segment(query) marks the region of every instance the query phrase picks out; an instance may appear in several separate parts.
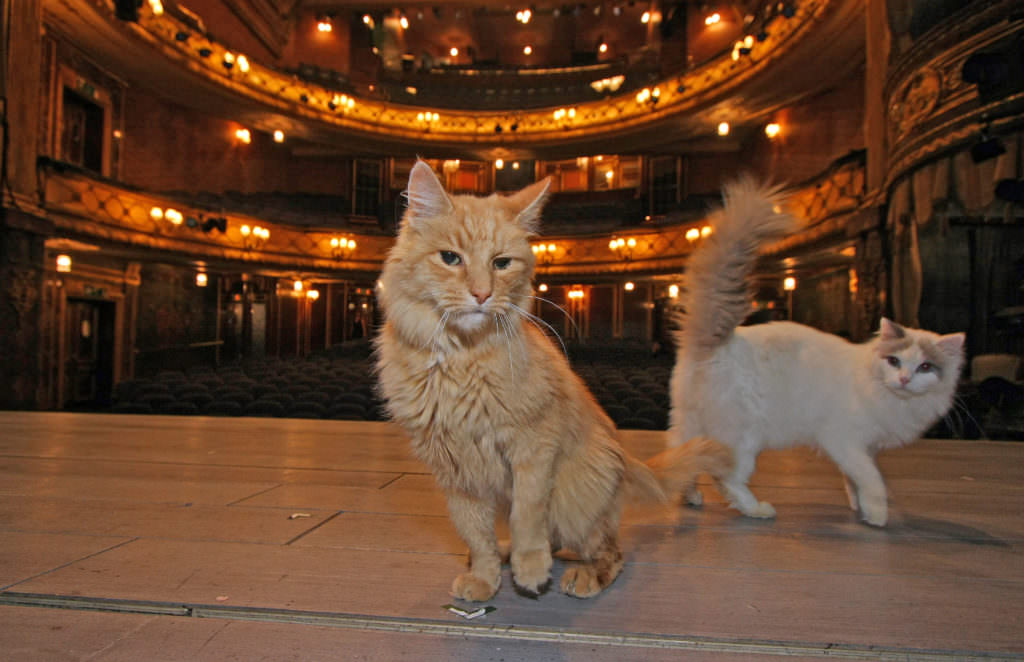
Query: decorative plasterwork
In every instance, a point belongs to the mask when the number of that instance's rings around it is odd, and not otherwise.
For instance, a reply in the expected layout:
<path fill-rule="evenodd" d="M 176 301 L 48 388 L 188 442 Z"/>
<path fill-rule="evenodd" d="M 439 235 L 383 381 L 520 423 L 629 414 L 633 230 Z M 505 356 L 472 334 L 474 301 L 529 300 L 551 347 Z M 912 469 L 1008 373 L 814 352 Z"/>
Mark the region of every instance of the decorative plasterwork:
<path fill-rule="evenodd" d="M 46 172 L 44 183 L 44 210 L 57 232 L 183 255 L 193 259 L 230 261 L 268 268 L 283 267 L 322 271 L 378 273 L 394 240 L 390 237 L 344 233 L 357 242 L 358 248 L 350 257 L 334 259 L 330 242 L 339 232 L 326 229 L 309 230 L 236 214 L 215 214 L 227 218 L 227 232 L 212 231 L 207 233 L 184 224 L 174 225 L 150 215 L 152 207 L 175 208 L 185 217 L 198 217 L 206 212 L 157 195 L 121 188 L 105 180 L 95 180 L 76 172 Z M 704 220 L 673 226 L 637 229 L 633 232 L 585 236 L 545 236 L 543 241 L 557 245 L 552 263 L 538 266 L 538 276 L 554 278 L 590 275 L 681 273 L 689 255 L 701 240 L 686 239 L 687 231 L 707 224 Z M 790 192 L 791 210 L 800 220 L 801 231 L 768 247 L 766 252 L 776 254 L 820 242 L 822 238 L 842 236 L 845 222 L 863 201 L 864 165 L 858 160 L 838 165 L 823 176 Z M 270 238 L 261 246 L 248 249 L 240 230 L 243 225 L 260 225 L 270 230 Z M 622 259 L 608 247 L 611 238 L 630 236 L 637 242 L 628 259 Z"/>
<path fill-rule="evenodd" d="M 995 129 L 1012 122 L 1024 99 L 1019 93 L 990 103 L 979 103 L 976 87 L 963 81 L 961 73 L 965 62 L 971 55 L 1024 31 L 1024 16 L 1011 21 L 1006 18 L 1017 3 L 1010 0 L 991 1 L 984 3 L 973 3 L 963 11 L 919 38 L 894 67 L 885 90 L 888 121 L 889 164 L 887 179 L 890 184 L 920 164 L 976 138 L 986 124 Z"/>
<path fill-rule="evenodd" d="M 733 92 L 788 52 L 822 21 L 835 0 L 806 0 L 799 3 L 796 14 L 790 19 L 775 21 L 766 41 L 754 43 L 750 54 L 735 61 L 727 54 L 688 73 L 658 82 L 660 97 L 656 105 L 638 100 L 633 92 L 577 105 L 573 119 L 557 118 L 551 110 L 523 111 L 509 110 L 493 112 L 438 110 L 436 119 L 423 120 L 423 108 L 394 105 L 375 99 L 355 97 L 339 100 L 337 92 L 309 83 L 251 61 L 247 72 L 223 66 L 225 54 L 238 55 L 206 35 L 198 34 L 169 14 L 155 16 L 145 8 L 139 22 L 125 25 L 181 66 L 235 92 L 287 112 L 342 128 L 429 143 L 522 145 L 579 138 L 593 139 L 598 133 L 623 131 L 697 109 L 711 100 Z M 516 123 L 516 131 L 495 136 L 495 123 Z"/>

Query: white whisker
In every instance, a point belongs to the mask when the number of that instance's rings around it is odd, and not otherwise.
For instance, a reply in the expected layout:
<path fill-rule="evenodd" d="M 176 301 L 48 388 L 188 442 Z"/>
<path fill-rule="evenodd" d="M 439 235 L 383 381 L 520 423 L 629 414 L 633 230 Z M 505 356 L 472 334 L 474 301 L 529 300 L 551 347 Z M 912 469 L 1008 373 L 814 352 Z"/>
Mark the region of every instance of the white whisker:
<path fill-rule="evenodd" d="M 558 340 L 565 355 L 568 359 L 568 354 L 566 346 L 561 337 L 552 326 L 542 319 L 528 312 L 516 304 L 510 303 L 509 305 L 543 333 L 544 331 L 539 324 L 543 324 Z"/>
<path fill-rule="evenodd" d="M 579 336 L 579 330 L 577 325 L 571 314 L 566 311 L 565 309 L 554 302 L 546 298 L 533 295 L 527 295 L 529 298 L 548 303 L 563 313 L 573 327 L 577 336 Z"/>
<path fill-rule="evenodd" d="M 505 335 L 509 360 L 510 373 L 514 381 L 515 375 L 514 362 L 512 354 L 511 341 L 511 333 L 506 325 L 506 321 L 502 313 L 495 312 L 494 317 L 496 325 L 502 332 Z"/>

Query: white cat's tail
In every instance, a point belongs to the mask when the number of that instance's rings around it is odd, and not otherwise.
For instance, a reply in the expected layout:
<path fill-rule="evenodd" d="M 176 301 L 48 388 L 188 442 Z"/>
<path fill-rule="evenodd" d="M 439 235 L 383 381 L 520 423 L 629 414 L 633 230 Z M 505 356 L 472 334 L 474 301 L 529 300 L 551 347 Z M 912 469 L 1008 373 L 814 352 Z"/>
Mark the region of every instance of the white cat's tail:
<path fill-rule="evenodd" d="M 726 340 L 750 312 L 749 276 L 754 266 L 760 246 L 767 240 L 791 232 L 796 226 L 796 220 L 783 210 L 785 199 L 779 187 L 769 187 L 750 178 L 742 178 L 723 187 L 723 207 L 712 214 L 711 221 L 713 232 L 690 257 L 686 271 L 686 290 L 681 300 L 683 311 L 677 319 L 679 329 L 676 333 L 677 344 L 693 356 L 704 356 Z"/>
<path fill-rule="evenodd" d="M 695 483 L 701 473 L 708 473 L 717 478 L 724 478 L 733 471 L 733 450 L 715 439 L 703 437 L 696 437 L 681 445 L 670 448 L 643 462 L 627 456 L 627 483 L 632 489 L 632 493 L 647 500 L 665 501 L 669 495 L 682 493 Z"/>

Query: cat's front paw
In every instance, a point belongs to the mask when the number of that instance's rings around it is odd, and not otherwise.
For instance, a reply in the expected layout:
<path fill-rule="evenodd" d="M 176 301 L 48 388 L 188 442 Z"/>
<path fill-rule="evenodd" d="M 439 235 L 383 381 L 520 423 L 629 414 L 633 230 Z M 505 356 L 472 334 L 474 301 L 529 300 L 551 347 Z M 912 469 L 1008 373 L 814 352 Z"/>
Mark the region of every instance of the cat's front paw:
<path fill-rule="evenodd" d="M 519 591 L 531 597 L 535 597 L 543 593 L 547 590 L 550 578 L 550 570 L 552 563 L 551 553 L 549 549 L 540 549 L 523 552 L 512 552 L 511 563 L 514 583 Z"/>
<path fill-rule="evenodd" d="M 578 564 L 569 567 L 562 576 L 560 584 L 562 592 L 570 596 L 580 598 L 589 598 L 597 595 L 604 587 L 600 581 L 595 566 L 588 564 Z"/>
<path fill-rule="evenodd" d="M 496 592 L 500 583 L 500 576 L 493 584 L 471 573 L 463 573 L 456 577 L 452 586 L 451 593 L 453 597 L 468 601 L 480 602 L 490 599 Z"/>
<path fill-rule="evenodd" d="M 871 526 L 884 527 L 887 522 L 887 502 L 885 497 L 867 499 L 862 497 L 860 501 L 861 511 L 862 520 Z"/>
<path fill-rule="evenodd" d="M 766 519 L 776 518 L 776 510 L 771 504 L 765 501 L 758 501 L 756 505 L 751 508 L 748 508 L 742 511 L 745 516 L 753 518 Z"/>

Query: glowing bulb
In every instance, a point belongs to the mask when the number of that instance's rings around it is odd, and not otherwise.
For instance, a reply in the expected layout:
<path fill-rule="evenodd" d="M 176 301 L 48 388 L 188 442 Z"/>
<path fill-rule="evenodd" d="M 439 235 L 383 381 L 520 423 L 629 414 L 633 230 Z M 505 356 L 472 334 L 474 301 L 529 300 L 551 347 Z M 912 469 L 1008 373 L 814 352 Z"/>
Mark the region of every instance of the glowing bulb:
<path fill-rule="evenodd" d="M 164 213 L 164 218 L 170 222 L 175 225 L 180 225 L 183 221 L 183 215 L 178 210 L 174 209 L 167 209 Z"/>
<path fill-rule="evenodd" d="M 633 248 L 635 247 L 637 243 L 635 238 L 630 237 L 627 241 L 626 244 L 629 248 Z"/>
<path fill-rule="evenodd" d="M 163 219 L 164 213 L 162 208 L 153 206 L 151 209 L 149 215 L 154 221 L 158 221 Z"/>
<path fill-rule="evenodd" d="M 793 277 L 786 277 L 783 282 L 783 289 L 786 291 L 791 291 L 795 290 L 796 284 L 796 279 Z"/>
<path fill-rule="evenodd" d="M 708 237 L 714 231 L 710 225 L 706 225 L 701 228 L 700 233 L 701 237 L 704 238 Z"/>
<path fill-rule="evenodd" d="M 314 301 L 319 298 L 320 294 L 318 290 L 308 290 L 306 293 L 307 298 Z"/>
<path fill-rule="evenodd" d="M 553 244 L 548 244 L 547 247 L 548 252 L 553 253 L 556 251 L 556 245 L 552 243 Z"/>
<path fill-rule="evenodd" d="M 495 168 L 499 170 L 504 168 L 504 163 L 503 159 L 498 158 L 495 162 Z"/>
<path fill-rule="evenodd" d="M 721 21 L 721 15 L 716 12 L 705 18 L 705 25 L 709 26 L 717 23 Z"/>
<path fill-rule="evenodd" d="M 669 297 L 673 298 L 677 298 L 679 294 L 679 286 L 675 284 L 669 285 L 668 291 Z"/>
<path fill-rule="evenodd" d="M 765 130 L 766 135 L 770 138 L 774 138 L 780 134 L 781 128 L 779 124 L 774 122 L 766 125 Z"/>
<path fill-rule="evenodd" d="M 692 242 L 696 240 L 700 237 L 700 231 L 696 228 L 689 228 L 685 234 L 685 237 L 687 240 Z"/>
<path fill-rule="evenodd" d="M 196 273 L 195 282 L 198 287 L 206 287 L 208 283 L 208 278 L 207 274 L 203 272 Z"/>
<path fill-rule="evenodd" d="M 532 54 L 532 46 L 528 45 L 524 47 L 523 52 L 526 56 Z"/>
<path fill-rule="evenodd" d="M 329 17 L 324 17 L 318 22 L 317 26 L 317 30 L 320 32 L 327 33 L 331 32 L 333 28 L 331 20 Z"/>
<path fill-rule="evenodd" d="M 546 292 L 548 291 L 548 287 L 546 284 L 542 283 L 538 285 L 538 291 L 542 292 Z"/>
<path fill-rule="evenodd" d="M 285 138 L 284 132 L 280 130 L 275 130 L 273 134 L 273 138 L 276 143 L 283 143 Z"/>
<path fill-rule="evenodd" d="M 403 29 L 408 29 L 409 25 L 409 23 L 408 19 L 404 16 L 403 15 L 400 19 L 400 24 Z"/>
<path fill-rule="evenodd" d="M 303 289 L 303 284 L 301 280 L 295 280 L 293 283 L 293 290 L 296 292 L 301 292 Z"/>
<path fill-rule="evenodd" d="M 70 256 L 66 254 L 61 254 L 56 257 L 56 271 L 62 273 L 67 273 L 71 272 L 72 260 Z"/>
<path fill-rule="evenodd" d="M 651 18 L 651 14 L 650 11 L 646 11 L 642 14 L 641 21 L 644 24 L 650 23 L 649 22 Z"/>
<path fill-rule="evenodd" d="M 451 57 L 457 57 L 459 53 L 459 49 L 456 47 L 452 47 L 449 52 Z"/>
<path fill-rule="evenodd" d="M 250 226 L 246 224 L 241 226 L 240 231 L 243 237 L 247 237 L 251 234 L 251 230 Z"/>
<path fill-rule="evenodd" d="M 730 130 L 730 126 L 728 122 L 722 122 L 717 126 L 717 131 L 719 136 L 725 136 L 729 134 Z"/>
<path fill-rule="evenodd" d="M 245 144 L 251 144 L 251 134 L 249 130 L 244 128 L 240 128 L 235 131 L 235 137 L 241 142 Z"/>
<path fill-rule="evenodd" d="M 520 165 L 518 161 L 514 161 L 512 165 L 513 169 L 518 170 L 520 167 Z"/>
<path fill-rule="evenodd" d="M 632 282 L 626 282 L 624 285 L 624 289 L 627 291 L 634 291 L 636 285 Z"/>
<path fill-rule="evenodd" d="M 250 66 L 246 56 L 242 55 L 238 55 L 236 61 L 236 63 L 239 69 L 243 74 L 249 71 Z"/>
<path fill-rule="evenodd" d="M 598 50 L 599 50 L 600 53 L 606 53 L 608 49 L 608 47 L 607 43 L 602 42 L 599 46 Z"/>

